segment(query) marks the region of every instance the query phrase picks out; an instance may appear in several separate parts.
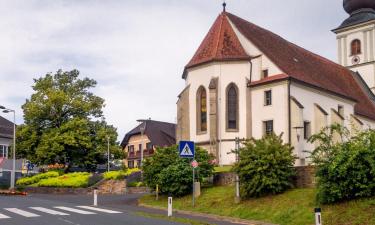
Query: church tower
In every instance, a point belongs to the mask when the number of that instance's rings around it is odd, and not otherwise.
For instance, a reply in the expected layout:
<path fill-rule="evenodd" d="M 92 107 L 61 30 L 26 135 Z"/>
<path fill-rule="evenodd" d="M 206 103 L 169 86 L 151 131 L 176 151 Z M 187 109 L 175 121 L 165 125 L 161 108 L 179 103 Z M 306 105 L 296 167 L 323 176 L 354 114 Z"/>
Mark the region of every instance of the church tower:
<path fill-rule="evenodd" d="M 337 28 L 332 31 L 337 34 L 338 50 L 338 63 L 355 72 L 358 72 L 371 90 L 375 93 L 375 0 L 344 0 L 343 5 L 345 10 L 350 16 Z"/>

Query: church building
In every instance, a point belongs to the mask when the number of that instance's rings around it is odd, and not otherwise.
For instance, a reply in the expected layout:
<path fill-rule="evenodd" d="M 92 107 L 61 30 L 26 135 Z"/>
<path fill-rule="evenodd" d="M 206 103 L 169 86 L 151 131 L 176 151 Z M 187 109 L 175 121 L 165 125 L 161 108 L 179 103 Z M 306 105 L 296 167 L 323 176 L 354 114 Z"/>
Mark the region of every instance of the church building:
<path fill-rule="evenodd" d="M 230 153 L 235 147 L 235 139 L 259 138 L 272 132 L 282 136 L 285 143 L 290 143 L 294 148 L 294 153 L 297 157 L 296 166 L 308 165 L 308 156 L 306 152 L 314 149 L 314 145 L 307 141 L 310 136 L 325 127 L 335 123 L 341 124 L 354 132 L 363 129 L 375 129 L 375 0 L 344 0 L 344 8 L 351 16 L 332 32 L 337 33 L 338 49 L 338 64 L 294 44 L 271 32 L 226 11 L 224 2 L 224 10 L 217 18 L 195 54 L 185 68 L 182 76 L 186 85 L 178 97 L 176 140 L 191 140 L 214 155 L 219 165 L 229 165 L 235 163 L 235 155 Z"/>

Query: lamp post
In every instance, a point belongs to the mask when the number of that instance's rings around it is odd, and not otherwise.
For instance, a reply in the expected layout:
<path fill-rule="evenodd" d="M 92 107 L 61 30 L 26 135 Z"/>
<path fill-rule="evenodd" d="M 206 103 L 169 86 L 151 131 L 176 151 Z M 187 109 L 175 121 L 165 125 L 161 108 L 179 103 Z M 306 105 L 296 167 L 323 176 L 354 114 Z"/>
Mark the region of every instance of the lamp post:
<path fill-rule="evenodd" d="M 15 110 L 9 109 L 3 106 L 0 106 L 0 108 L 1 110 L 2 108 L 4 113 L 8 113 L 13 112 L 13 149 L 12 153 L 13 157 L 13 162 L 11 176 L 11 181 L 10 188 L 13 189 L 14 189 L 15 185 L 15 170 L 16 170 L 15 166 L 16 162 L 15 163 L 16 151 L 16 132 L 15 115 Z"/>

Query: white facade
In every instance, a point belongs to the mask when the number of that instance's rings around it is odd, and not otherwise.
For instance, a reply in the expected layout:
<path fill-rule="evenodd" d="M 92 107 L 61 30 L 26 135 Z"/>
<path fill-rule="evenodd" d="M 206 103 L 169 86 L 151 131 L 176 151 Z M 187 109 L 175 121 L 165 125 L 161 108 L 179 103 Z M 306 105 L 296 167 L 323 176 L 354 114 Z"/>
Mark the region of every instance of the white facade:
<path fill-rule="evenodd" d="M 278 66 L 237 29 L 233 22 L 228 19 L 229 23 L 242 47 L 251 60 L 215 60 L 203 63 L 186 70 L 184 78 L 188 89 L 188 110 L 181 103 L 187 100 L 180 100 L 179 110 L 185 110 L 189 112 L 188 117 L 189 132 L 188 137 L 199 145 L 208 149 L 217 144 L 217 158 L 220 165 L 229 165 L 235 163 L 235 155 L 230 153 L 235 147 L 235 138 L 245 139 L 250 138 L 262 138 L 266 133 L 265 123 L 272 121 L 272 131 L 278 135 L 283 134 L 282 137 L 285 143 L 290 143 L 294 148 L 294 153 L 297 158 L 295 166 L 303 166 L 309 163 L 307 151 L 311 151 L 316 147 L 307 141 L 307 137 L 334 123 L 339 123 L 350 129 L 358 128 L 363 129 L 375 128 L 375 121 L 355 114 L 355 106 L 356 102 L 351 99 L 327 90 L 292 79 Z M 338 49 L 339 63 L 359 72 L 370 88 L 375 88 L 375 22 L 351 29 L 338 30 Z M 227 87 L 234 83 L 238 92 L 238 127 L 234 130 L 227 130 L 228 113 L 227 108 Z M 198 93 L 202 86 L 207 94 L 207 129 L 203 132 L 198 130 L 199 126 L 198 110 L 199 106 Z M 356 55 L 360 62 L 354 62 L 353 57 L 350 53 L 351 44 L 353 40 L 358 40 L 363 44 L 361 54 Z M 213 80 L 217 81 L 215 92 L 211 92 L 210 85 Z M 266 91 L 271 93 L 271 104 L 267 103 Z M 268 76 L 263 78 L 264 70 L 268 71 Z"/>
<path fill-rule="evenodd" d="M 337 33 L 338 58 L 338 63 L 356 72 L 360 73 L 362 77 L 373 92 L 375 93 L 375 27 L 375 21 L 372 21 L 364 23 L 334 31 Z M 351 49 L 351 45 L 355 40 L 359 40 L 361 44 L 361 50 L 359 54 L 352 54 Z"/>

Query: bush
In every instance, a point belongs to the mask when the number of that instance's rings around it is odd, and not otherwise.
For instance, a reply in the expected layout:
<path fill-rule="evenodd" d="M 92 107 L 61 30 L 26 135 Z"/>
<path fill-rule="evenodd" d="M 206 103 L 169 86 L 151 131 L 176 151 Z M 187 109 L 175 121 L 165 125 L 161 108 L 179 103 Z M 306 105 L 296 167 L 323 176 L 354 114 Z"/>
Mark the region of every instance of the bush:
<path fill-rule="evenodd" d="M 170 146 L 172 147 L 158 148 L 153 156 L 145 160 L 143 164 L 144 180 L 148 187 L 156 190 L 156 185 L 159 185 L 161 194 L 171 194 L 175 196 L 182 196 L 192 192 L 192 168 L 190 164 L 191 159 L 180 158 L 177 146 Z M 196 170 L 197 176 L 197 180 L 202 181 L 203 177 L 208 177 L 212 175 L 214 169 L 214 165 L 210 163 L 214 157 L 206 152 L 206 151 L 198 147 L 197 146 L 195 160 L 198 160 L 199 166 Z"/>
<path fill-rule="evenodd" d="M 67 187 L 71 188 L 88 187 L 89 183 L 89 179 L 91 175 L 90 173 L 84 172 L 78 172 L 76 173 L 71 173 L 63 175 L 58 177 L 50 178 L 42 180 L 35 185 L 35 186 L 42 187 Z"/>
<path fill-rule="evenodd" d="M 320 203 L 331 203 L 363 197 L 368 197 L 375 196 L 375 131 L 371 130 L 360 133 L 356 136 L 351 137 L 348 130 L 338 125 L 334 125 L 324 129 L 319 133 L 311 137 L 310 141 L 318 144 L 317 148 L 313 151 L 311 156 L 313 162 L 316 166 L 317 186 L 317 201 Z M 339 141 L 335 141 L 335 137 L 341 137 Z"/>
<path fill-rule="evenodd" d="M 105 180 L 121 180 L 130 175 L 133 173 L 141 171 L 137 168 L 132 168 L 134 169 L 127 169 L 125 172 L 124 170 L 114 171 L 105 172 L 103 176 Z"/>
<path fill-rule="evenodd" d="M 35 184 L 44 179 L 55 177 L 57 177 L 60 175 L 59 172 L 55 171 L 51 171 L 49 172 L 43 173 L 35 175 L 34 176 L 21 178 L 17 180 L 16 185 L 22 186 L 26 186 L 30 185 Z"/>
<path fill-rule="evenodd" d="M 244 197 L 258 197 L 270 194 L 275 194 L 283 192 L 292 186 L 291 179 L 295 174 L 294 165 L 295 157 L 292 155 L 293 149 L 289 144 L 283 144 L 283 141 L 281 137 L 274 134 L 266 136 L 259 140 L 251 139 L 244 143 L 244 147 L 240 149 L 240 159 L 238 163 L 236 163 L 232 170 L 239 174 L 241 195 Z"/>

